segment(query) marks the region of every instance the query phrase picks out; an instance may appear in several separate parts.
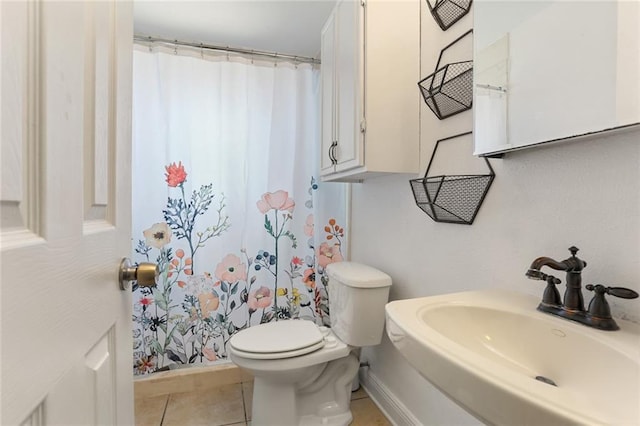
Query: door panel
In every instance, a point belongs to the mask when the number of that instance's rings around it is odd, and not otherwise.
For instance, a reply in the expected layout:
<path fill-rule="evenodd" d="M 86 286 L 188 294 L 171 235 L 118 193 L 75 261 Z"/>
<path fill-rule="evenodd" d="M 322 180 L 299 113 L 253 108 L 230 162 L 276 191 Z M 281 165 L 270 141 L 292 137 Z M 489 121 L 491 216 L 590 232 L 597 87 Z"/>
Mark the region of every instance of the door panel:
<path fill-rule="evenodd" d="M 133 424 L 131 311 L 131 293 L 120 291 L 116 281 L 119 259 L 130 252 L 131 71 L 132 15 L 131 2 L 30 2 L 0 2 L 2 65 L 1 95 L 2 185 L 0 192 L 1 306 L 0 312 L 2 361 L 0 379 L 2 390 L 0 424 Z"/>
<path fill-rule="evenodd" d="M 36 239 L 39 232 L 37 212 L 38 199 L 35 190 L 39 166 L 37 151 L 38 146 L 37 119 L 38 111 L 34 104 L 38 95 L 35 74 L 38 58 L 35 51 L 37 35 L 34 31 L 34 9 L 28 2 L 16 2 L 9 4 L 3 4 L 1 9 L 0 46 L 2 66 L 0 93 L 1 111 L 0 186 L 0 205 L 2 212 L 0 219 L 0 227 L 5 231 L 10 231 L 23 241 L 29 236 Z M 10 243 L 9 239 L 5 239 L 5 243 Z"/>
<path fill-rule="evenodd" d="M 114 15 L 114 4 L 107 2 L 95 2 L 87 9 L 86 16 L 85 50 L 87 55 L 85 62 L 85 80 L 87 89 L 84 94 L 85 104 L 84 136 L 85 144 L 84 156 L 85 178 L 84 192 L 85 208 L 84 214 L 85 228 L 95 225 L 86 222 L 98 221 L 108 223 L 113 223 L 112 212 L 107 211 L 108 206 L 113 203 L 113 188 L 109 186 L 110 177 L 113 173 L 112 155 L 115 139 L 114 94 L 114 39 L 113 35 Z"/>
<path fill-rule="evenodd" d="M 83 358 L 82 362 L 75 363 L 72 367 L 45 397 L 45 417 L 47 424 L 64 425 L 68 424 L 85 425 L 114 425 L 118 424 L 116 420 L 115 399 L 116 395 L 115 378 L 115 364 L 114 349 L 115 333 L 111 328 Z M 87 410 L 83 407 L 93 407 L 93 410 Z"/>

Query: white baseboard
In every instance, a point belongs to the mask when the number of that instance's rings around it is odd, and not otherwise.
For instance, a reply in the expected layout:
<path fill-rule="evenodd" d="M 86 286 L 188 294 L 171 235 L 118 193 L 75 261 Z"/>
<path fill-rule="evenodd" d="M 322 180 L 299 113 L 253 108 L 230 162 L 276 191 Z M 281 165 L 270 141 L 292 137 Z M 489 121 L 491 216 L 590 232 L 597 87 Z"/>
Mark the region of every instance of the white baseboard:
<path fill-rule="evenodd" d="M 407 408 L 373 373 L 371 373 L 369 367 L 365 367 L 360 370 L 360 382 L 371 398 L 394 426 L 422 426 L 422 424 Z"/>

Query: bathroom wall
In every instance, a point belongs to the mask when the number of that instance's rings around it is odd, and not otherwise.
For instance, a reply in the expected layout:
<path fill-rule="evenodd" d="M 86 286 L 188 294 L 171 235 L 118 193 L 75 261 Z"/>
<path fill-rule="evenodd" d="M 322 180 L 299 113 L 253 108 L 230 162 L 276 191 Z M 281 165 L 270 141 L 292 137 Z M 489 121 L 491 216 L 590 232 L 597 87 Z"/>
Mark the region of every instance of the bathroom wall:
<path fill-rule="evenodd" d="M 544 283 L 526 279 L 524 274 L 533 259 L 542 255 L 563 259 L 569 256 L 568 247 L 575 245 L 580 248 L 579 256 L 589 263 L 583 274 L 583 282 L 628 287 L 640 292 L 640 131 L 540 147 L 507 154 L 504 158 L 491 160 L 496 173 L 496 178 L 472 226 L 436 223 L 415 206 L 408 180 L 417 176 L 399 175 L 369 180 L 352 186 L 352 221 L 351 260 L 374 265 L 393 277 L 392 300 L 495 287 L 541 296 Z M 480 424 L 477 420 L 446 398 L 409 366 L 385 336 L 381 345 L 363 350 L 363 358 L 369 361 L 368 376 L 409 412 L 397 422 L 401 424 L 411 421 L 432 425 L 451 425 Z M 466 112 L 439 122 L 421 101 L 421 157 L 424 170 L 436 139 L 471 130 L 473 114 Z M 471 27 L 470 15 L 444 33 L 438 28 L 427 10 L 422 10 L 422 78 L 432 73 L 439 49 Z M 640 301 L 609 298 L 615 316 L 640 322 Z"/>

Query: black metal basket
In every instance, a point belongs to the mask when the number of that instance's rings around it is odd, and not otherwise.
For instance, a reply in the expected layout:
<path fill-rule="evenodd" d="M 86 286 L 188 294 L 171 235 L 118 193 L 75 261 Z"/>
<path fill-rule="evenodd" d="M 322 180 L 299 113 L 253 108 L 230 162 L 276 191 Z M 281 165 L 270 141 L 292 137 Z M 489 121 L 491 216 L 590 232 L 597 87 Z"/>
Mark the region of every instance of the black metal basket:
<path fill-rule="evenodd" d="M 473 60 L 450 63 L 440 67 L 440 63 L 444 52 L 467 35 L 473 32 L 470 30 L 444 48 L 441 52 L 437 62 L 435 72 L 418 82 L 419 87 L 426 104 L 440 120 L 470 109 L 473 101 Z"/>
<path fill-rule="evenodd" d="M 430 216 L 435 222 L 442 222 L 464 224 L 472 224 L 485 197 L 494 179 L 495 174 L 487 158 L 483 158 L 489 170 L 489 174 L 471 175 L 447 175 L 429 176 L 429 172 L 433 163 L 439 143 L 472 134 L 468 132 L 437 141 L 427 168 L 424 178 L 409 180 L 417 206 Z"/>
<path fill-rule="evenodd" d="M 445 31 L 468 13 L 471 7 L 472 0 L 425 0 L 433 17 L 441 29 Z"/>

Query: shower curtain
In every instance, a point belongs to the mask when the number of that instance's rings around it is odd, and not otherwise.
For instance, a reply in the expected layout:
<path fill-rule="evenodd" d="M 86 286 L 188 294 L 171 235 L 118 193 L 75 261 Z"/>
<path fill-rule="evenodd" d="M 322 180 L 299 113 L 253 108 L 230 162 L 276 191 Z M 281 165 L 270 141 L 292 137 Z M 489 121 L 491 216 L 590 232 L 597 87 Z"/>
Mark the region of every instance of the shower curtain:
<path fill-rule="evenodd" d="M 345 258 L 345 188 L 340 184 L 321 184 L 317 178 L 319 145 L 318 70 L 311 65 L 259 61 L 255 59 L 201 52 L 193 49 L 136 45 L 134 53 L 133 128 L 133 254 L 136 262 L 157 262 L 161 272 L 155 287 L 133 287 L 134 374 L 140 375 L 179 365 L 211 363 L 228 358 L 228 339 L 242 329 L 266 322 L 299 318 L 329 324 L 326 266 Z"/>

